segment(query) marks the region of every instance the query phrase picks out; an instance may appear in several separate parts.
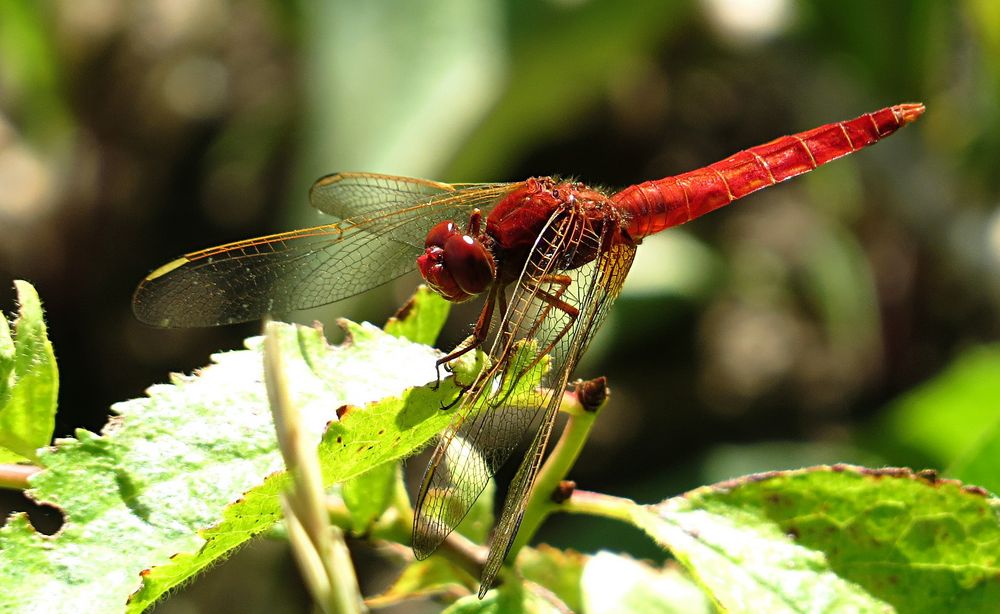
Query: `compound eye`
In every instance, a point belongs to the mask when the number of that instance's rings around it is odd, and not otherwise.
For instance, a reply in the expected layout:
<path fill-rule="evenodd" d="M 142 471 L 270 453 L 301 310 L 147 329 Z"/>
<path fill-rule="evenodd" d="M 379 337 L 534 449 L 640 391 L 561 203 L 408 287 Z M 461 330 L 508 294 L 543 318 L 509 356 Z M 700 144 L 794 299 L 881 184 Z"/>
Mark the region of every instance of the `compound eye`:
<path fill-rule="evenodd" d="M 427 248 L 424 254 L 417 258 L 417 264 L 422 276 L 430 287 L 444 298 L 453 302 L 463 302 L 473 297 L 462 291 L 451 274 L 443 263 L 443 249 L 439 247 Z"/>
<path fill-rule="evenodd" d="M 425 240 L 425 248 L 436 247 L 442 248 L 449 239 L 458 233 L 457 228 L 453 221 L 447 220 L 439 223 L 432 228 L 427 234 Z"/>
<path fill-rule="evenodd" d="M 444 265 L 452 276 L 459 287 L 468 294 L 479 294 L 489 287 L 495 278 L 495 264 L 492 256 L 479 241 L 468 235 L 462 235 L 456 234 L 447 240 L 444 247 Z"/>

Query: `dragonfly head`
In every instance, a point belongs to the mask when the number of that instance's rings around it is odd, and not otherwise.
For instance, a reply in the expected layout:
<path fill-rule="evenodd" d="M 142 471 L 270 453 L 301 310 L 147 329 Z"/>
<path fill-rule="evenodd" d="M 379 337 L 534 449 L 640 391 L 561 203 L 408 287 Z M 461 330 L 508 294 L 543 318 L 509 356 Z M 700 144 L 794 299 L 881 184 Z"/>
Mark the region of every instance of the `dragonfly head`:
<path fill-rule="evenodd" d="M 448 300 L 454 302 L 463 302 L 470 299 L 486 290 L 496 277 L 496 267 L 493 257 L 479 239 L 469 234 L 462 233 L 452 221 L 445 221 L 436 225 L 428 232 L 425 242 L 425 252 L 417 258 L 418 269 L 429 286 Z"/>

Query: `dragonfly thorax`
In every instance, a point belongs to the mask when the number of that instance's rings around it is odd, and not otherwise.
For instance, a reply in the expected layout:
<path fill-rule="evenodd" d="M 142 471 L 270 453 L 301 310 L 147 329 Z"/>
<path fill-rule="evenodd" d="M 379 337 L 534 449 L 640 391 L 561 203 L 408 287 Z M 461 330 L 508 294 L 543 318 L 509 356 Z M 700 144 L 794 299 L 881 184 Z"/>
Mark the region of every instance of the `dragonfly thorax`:
<path fill-rule="evenodd" d="M 578 182 L 558 181 L 550 177 L 530 178 L 503 199 L 490 213 L 486 223 L 486 234 L 490 239 L 493 253 L 501 263 L 500 278 L 506 282 L 505 276 L 519 274 L 530 251 L 540 245 L 560 245 L 562 254 L 557 262 L 557 269 L 570 270 L 591 262 L 603 247 L 605 242 L 612 239 L 622 225 L 620 213 L 613 207 L 604 193 Z"/>

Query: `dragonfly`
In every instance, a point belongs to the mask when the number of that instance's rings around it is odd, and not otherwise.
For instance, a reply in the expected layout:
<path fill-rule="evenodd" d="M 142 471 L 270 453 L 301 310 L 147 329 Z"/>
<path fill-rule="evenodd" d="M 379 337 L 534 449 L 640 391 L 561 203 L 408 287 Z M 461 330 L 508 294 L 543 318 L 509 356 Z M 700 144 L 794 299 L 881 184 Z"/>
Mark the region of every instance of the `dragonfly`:
<path fill-rule="evenodd" d="M 568 379 L 619 294 L 642 238 L 702 216 L 738 199 L 876 143 L 924 114 L 924 104 L 908 102 L 777 139 L 696 170 L 634 185 L 615 193 L 554 177 L 536 177 L 515 183 L 455 184 L 372 173 L 338 173 L 318 179 L 309 192 L 310 205 L 336 219 L 324 225 L 230 243 L 184 255 L 147 275 L 135 291 L 132 308 L 139 320 L 158 327 L 202 327 L 256 320 L 268 315 L 321 306 L 367 291 L 417 268 L 430 288 L 456 304 L 483 296 L 483 307 L 467 339 L 437 362 L 439 368 L 475 348 L 487 353 L 486 365 L 464 389 L 450 426 L 442 433 L 426 469 L 415 501 L 412 546 L 418 560 L 429 556 L 461 522 L 489 482 L 516 450 L 528 446 L 506 495 L 483 570 L 480 598 L 491 588 L 513 544 L 536 475 L 542 463 Z M 541 385 L 518 388 L 517 382 L 541 370 Z"/>

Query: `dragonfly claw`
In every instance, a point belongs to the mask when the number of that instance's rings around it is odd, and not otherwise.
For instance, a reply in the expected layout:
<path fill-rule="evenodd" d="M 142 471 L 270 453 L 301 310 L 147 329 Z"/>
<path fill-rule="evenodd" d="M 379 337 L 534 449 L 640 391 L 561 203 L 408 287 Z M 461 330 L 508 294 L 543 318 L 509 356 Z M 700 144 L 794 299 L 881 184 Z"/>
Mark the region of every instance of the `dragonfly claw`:
<path fill-rule="evenodd" d="M 436 373 L 436 378 L 435 383 L 431 386 L 431 390 L 436 391 L 438 390 L 442 382 L 441 369 L 443 368 L 449 374 L 454 373 L 454 369 L 450 366 L 446 356 L 444 359 L 439 359 L 436 363 L 435 367 Z"/>
<path fill-rule="evenodd" d="M 457 405 L 464 395 L 472 386 L 463 386 L 459 384 L 459 392 L 457 396 L 451 402 L 447 404 L 441 403 L 440 410 L 445 411 L 451 409 Z"/>
<path fill-rule="evenodd" d="M 432 391 L 437 391 L 440 387 L 442 380 L 441 370 L 443 369 L 448 375 L 452 375 L 456 372 L 448 360 L 442 359 L 437 361 L 435 368 L 436 370 L 436 379 L 433 385 L 430 387 Z M 462 390 L 462 393 L 469 388 L 456 381 L 456 385 Z M 442 409 L 448 409 L 454 405 L 457 401 L 457 399 L 446 406 L 443 406 Z M 460 399 L 461 394 L 459 396 Z"/>

